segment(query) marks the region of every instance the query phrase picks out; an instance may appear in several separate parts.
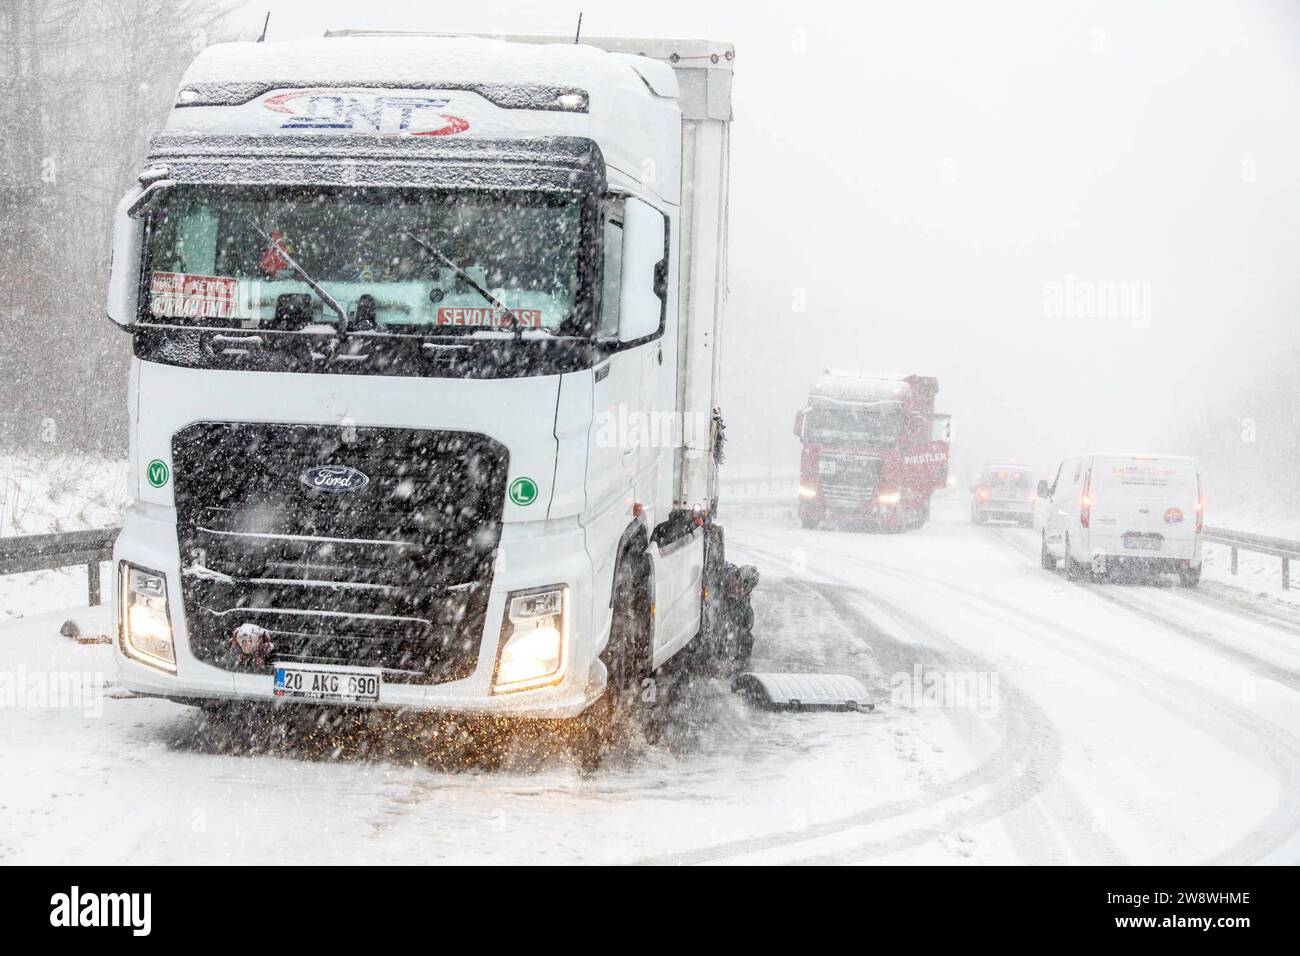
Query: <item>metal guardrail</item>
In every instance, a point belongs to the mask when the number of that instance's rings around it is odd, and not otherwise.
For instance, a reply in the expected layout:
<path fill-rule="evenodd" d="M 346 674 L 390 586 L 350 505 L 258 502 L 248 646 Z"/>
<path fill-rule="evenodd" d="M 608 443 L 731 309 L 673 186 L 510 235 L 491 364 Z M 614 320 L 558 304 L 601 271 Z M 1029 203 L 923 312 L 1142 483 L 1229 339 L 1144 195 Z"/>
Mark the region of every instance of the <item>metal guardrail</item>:
<path fill-rule="evenodd" d="M 1290 586 L 1290 560 L 1295 559 L 1300 560 L 1300 541 L 1236 531 L 1217 527 L 1206 526 L 1203 530 L 1203 540 L 1229 546 L 1231 550 L 1231 574 L 1238 574 L 1238 551 L 1243 550 L 1281 558 L 1282 589 L 1288 590 Z"/>
<path fill-rule="evenodd" d="M 87 571 L 89 605 L 101 604 L 100 563 L 111 560 L 113 544 L 121 528 L 105 528 L 90 530 L 47 534 L 0 537 L 0 575 L 46 570 L 84 564 Z M 1290 589 L 1290 560 L 1300 560 L 1300 541 L 1207 526 L 1203 532 L 1203 541 L 1229 546 L 1231 550 L 1231 574 L 1238 574 L 1238 552 L 1243 550 L 1281 558 L 1282 586 L 1284 590 Z M 771 488 L 788 480 L 784 475 L 770 478 L 744 479 L 726 483 L 738 486 L 746 485 Z"/>
<path fill-rule="evenodd" d="M 797 473 L 757 475 L 749 477 L 719 477 L 718 488 L 720 496 L 735 503 L 743 503 L 747 500 L 765 500 L 789 497 L 792 502 L 796 500 L 799 477 Z"/>
<path fill-rule="evenodd" d="M 0 575 L 55 569 L 84 563 L 87 571 L 89 604 L 95 606 L 101 604 L 100 563 L 111 560 L 113 544 L 121 528 L 107 528 L 82 531 L 8 537 L 0 537 Z"/>

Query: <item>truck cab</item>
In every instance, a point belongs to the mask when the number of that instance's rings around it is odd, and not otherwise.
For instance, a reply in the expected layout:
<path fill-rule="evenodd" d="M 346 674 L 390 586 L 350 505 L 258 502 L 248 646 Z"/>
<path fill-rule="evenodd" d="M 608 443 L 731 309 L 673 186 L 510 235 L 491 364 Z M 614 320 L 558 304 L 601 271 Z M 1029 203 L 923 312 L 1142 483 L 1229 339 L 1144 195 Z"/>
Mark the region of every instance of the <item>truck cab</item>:
<path fill-rule="evenodd" d="M 119 678 L 129 690 L 192 702 L 283 699 L 545 718 L 579 715 L 606 694 L 615 671 L 630 681 L 682 651 L 702 630 L 706 540 L 716 498 L 717 334 L 722 308 L 732 47 L 704 41 L 503 39 L 345 34 L 307 41 L 221 44 L 201 51 L 183 78 L 174 107 L 116 216 L 108 315 L 132 336 L 129 400 L 132 503 L 116 546 Z"/>
<path fill-rule="evenodd" d="M 796 414 L 794 430 L 801 443 L 799 500 L 799 517 L 804 528 L 813 528 L 822 522 L 856 523 L 893 532 L 920 527 L 928 520 L 932 492 L 947 485 L 950 416 L 933 411 L 939 382 L 933 378 L 913 375 L 901 377 L 828 371 L 813 383 L 807 405 Z"/>

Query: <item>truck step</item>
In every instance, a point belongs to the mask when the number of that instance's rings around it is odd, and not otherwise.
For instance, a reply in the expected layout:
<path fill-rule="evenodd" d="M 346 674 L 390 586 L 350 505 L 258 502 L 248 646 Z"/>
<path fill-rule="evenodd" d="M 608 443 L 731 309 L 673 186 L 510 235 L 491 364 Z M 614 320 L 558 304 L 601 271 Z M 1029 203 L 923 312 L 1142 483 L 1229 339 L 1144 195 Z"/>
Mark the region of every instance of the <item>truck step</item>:
<path fill-rule="evenodd" d="M 742 694 L 751 704 L 766 710 L 781 711 L 844 711 L 867 712 L 874 710 L 867 688 L 856 678 L 842 674 L 744 672 L 736 676 L 731 683 L 731 691 Z"/>

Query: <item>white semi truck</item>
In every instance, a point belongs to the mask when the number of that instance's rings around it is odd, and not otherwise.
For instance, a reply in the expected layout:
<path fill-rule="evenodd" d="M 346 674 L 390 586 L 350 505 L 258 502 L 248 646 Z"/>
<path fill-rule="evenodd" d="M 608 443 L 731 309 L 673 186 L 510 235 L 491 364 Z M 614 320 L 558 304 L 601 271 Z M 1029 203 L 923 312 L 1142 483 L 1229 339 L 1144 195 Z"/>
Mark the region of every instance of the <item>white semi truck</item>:
<path fill-rule="evenodd" d="M 201 52 L 183 77 L 174 108 L 116 217 L 108 315 L 133 336 L 129 391 L 131 507 L 115 547 L 118 674 L 128 690 L 200 704 L 286 700 L 536 718 L 572 718 L 633 698 L 650 673 L 689 648 L 723 672 L 744 667 L 750 645 L 748 594 L 757 576 L 724 564 L 715 490 L 722 426 L 717 404 L 719 327 L 724 309 L 732 46 L 706 41 L 455 37 L 342 33 L 304 42 L 219 44 Z"/>

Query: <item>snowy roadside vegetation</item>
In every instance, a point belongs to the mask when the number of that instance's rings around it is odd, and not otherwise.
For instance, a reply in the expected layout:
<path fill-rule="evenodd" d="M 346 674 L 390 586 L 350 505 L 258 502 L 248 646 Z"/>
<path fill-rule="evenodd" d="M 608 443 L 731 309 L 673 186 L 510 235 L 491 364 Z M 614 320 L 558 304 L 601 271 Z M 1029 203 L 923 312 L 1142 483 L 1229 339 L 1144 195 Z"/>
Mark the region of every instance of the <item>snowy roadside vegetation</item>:
<path fill-rule="evenodd" d="M 129 501 L 126 461 L 87 455 L 56 455 L 49 457 L 0 455 L 0 535 L 5 537 L 101 528 L 119 525 Z M 82 567 L 0 576 L 0 619 L 16 618 L 82 604 L 86 601 L 86 573 Z M 107 566 L 103 567 L 103 579 L 107 582 Z"/>

